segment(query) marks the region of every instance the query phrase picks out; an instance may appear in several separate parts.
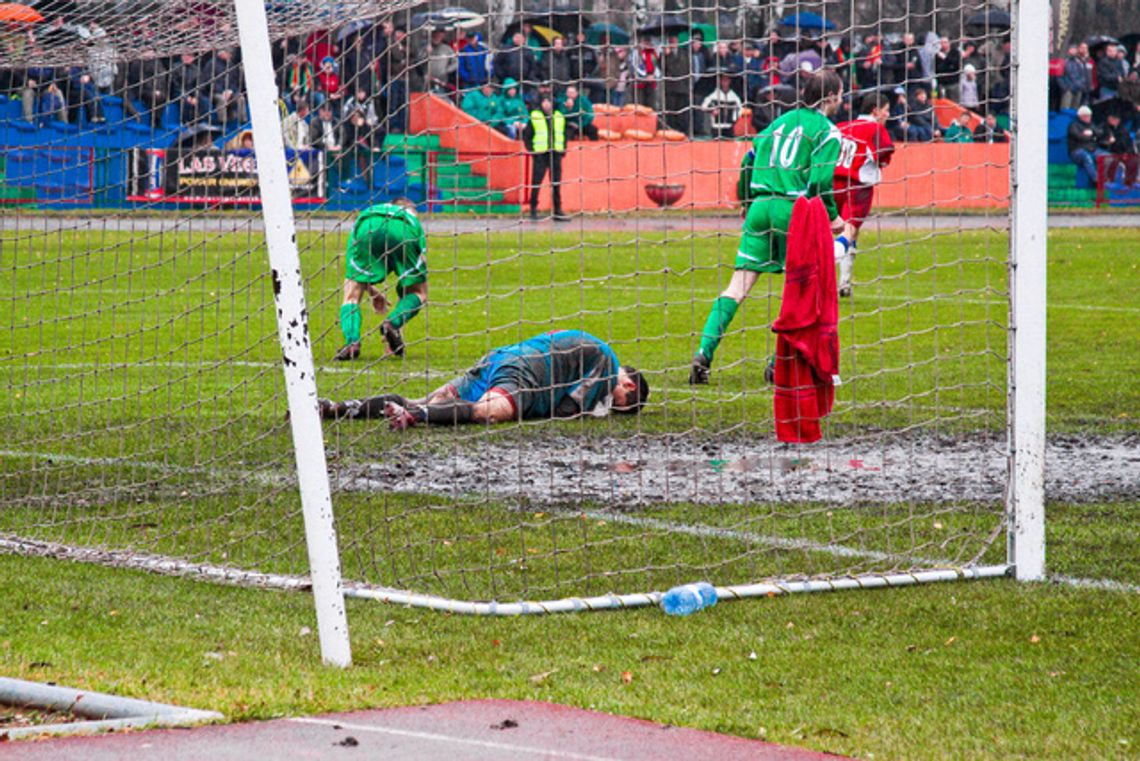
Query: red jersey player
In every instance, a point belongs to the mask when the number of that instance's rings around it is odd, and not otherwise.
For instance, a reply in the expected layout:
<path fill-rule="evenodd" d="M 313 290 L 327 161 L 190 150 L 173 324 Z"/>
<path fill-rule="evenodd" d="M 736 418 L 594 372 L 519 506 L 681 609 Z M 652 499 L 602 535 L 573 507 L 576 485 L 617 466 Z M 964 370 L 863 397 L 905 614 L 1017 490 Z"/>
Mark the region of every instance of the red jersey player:
<path fill-rule="evenodd" d="M 881 180 L 881 169 L 889 164 L 894 150 L 894 145 L 884 125 L 890 114 L 890 100 L 882 94 L 871 94 L 862 99 L 860 117 L 838 125 L 842 138 L 839 158 L 834 172 L 833 191 L 839 215 L 845 222 L 843 232 L 836 242 L 836 257 L 840 265 L 839 296 L 850 296 L 855 247 L 859 231 L 871 209 L 875 185 Z"/>

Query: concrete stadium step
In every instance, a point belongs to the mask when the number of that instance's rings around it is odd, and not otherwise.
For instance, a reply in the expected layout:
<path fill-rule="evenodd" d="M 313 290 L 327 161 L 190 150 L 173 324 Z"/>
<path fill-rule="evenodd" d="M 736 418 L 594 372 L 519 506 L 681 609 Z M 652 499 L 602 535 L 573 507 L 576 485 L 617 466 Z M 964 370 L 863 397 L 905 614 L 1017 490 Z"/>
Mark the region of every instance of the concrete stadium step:
<path fill-rule="evenodd" d="M 436 168 L 436 173 L 438 177 L 457 176 L 471 176 L 473 173 L 470 164 L 459 164 L 437 163 Z"/>
<path fill-rule="evenodd" d="M 437 175 L 437 186 L 442 190 L 467 189 L 487 189 L 487 178 L 479 175 L 464 175 L 454 174 L 452 175 Z"/>
<path fill-rule="evenodd" d="M 390 150 L 397 150 L 404 147 L 419 150 L 439 151 L 441 147 L 441 140 L 438 135 L 428 134 L 419 135 L 397 134 L 387 134 L 384 143 L 384 148 Z"/>
<path fill-rule="evenodd" d="M 521 206 L 517 204 L 506 204 L 484 203 L 472 204 L 468 203 L 445 204 L 440 209 L 445 213 L 486 214 L 519 215 L 521 212 Z"/>
<path fill-rule="evenodd" d="M 484 189 L 460 189 L 456 190 L 441 190 L 440 195 L 440 200 L 444 202 L 453 201 L 466 204 L 477 203 L 501 203 L 504 199 L 504 193 L 497 191 L 492 191 Z"/>
<path fill-rule="evenodd" d="M 23 203 L 36 200 L 36 193 L 34 188 L 29 187 L 11 186 L 0 183 L 0 204 L 9 203 Z"/>
<path fill-rule="evenodd" d="M 1059 188 L 1050 188 L 1048 192 L 1048 203 L 1084 203 L 1086 202 L 1095 203 L 1097 194 L 1096 190 L 1091 189 Z"/>
<path fill-rule="evenodd" d="M 1048 176 L 1050 180 L 1055 179 L 1064 179 L 1075 180 L 1076 176 L 1077 168 L 1076 164 L 1052 164 L 1048 166 Z"/>

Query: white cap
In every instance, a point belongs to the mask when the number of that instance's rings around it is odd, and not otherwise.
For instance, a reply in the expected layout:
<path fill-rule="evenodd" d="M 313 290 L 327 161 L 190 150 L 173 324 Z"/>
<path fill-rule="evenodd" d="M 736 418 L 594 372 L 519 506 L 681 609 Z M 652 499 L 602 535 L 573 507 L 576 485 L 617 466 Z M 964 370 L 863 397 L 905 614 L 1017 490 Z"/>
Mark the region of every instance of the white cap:
<path fill-rule="evenodd" d="M 1091 116 L 1092 112 L 1091 108 L 1087 106 L 1081 106 L 1077 111 L 1078 116 Z"/>
<path fill-rule="evenodd" d="M 976 73 L 976 67 L 972 64 L 967 63 L 962 70 L 966 73 Z"/>

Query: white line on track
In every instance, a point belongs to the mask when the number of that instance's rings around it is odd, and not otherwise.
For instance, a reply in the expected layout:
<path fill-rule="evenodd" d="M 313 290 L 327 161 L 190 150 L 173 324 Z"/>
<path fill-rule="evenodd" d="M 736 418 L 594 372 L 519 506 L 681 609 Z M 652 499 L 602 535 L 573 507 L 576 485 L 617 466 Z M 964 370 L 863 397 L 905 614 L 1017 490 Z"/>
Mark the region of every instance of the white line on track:
<path fill-rule="evenodd" d="M 362 732 L 368 732 L 424 740 L 444 742 L 523 754 L 538 758 L 571 759 L 577 761 L 621 761 L 617 757 L 599 756 L 541 747 L 517 745 L 443 734 L 359 724 L 352 724 L 341 721 L 303 717 L 289 718 L 290 722 L 321 725 Z"/>

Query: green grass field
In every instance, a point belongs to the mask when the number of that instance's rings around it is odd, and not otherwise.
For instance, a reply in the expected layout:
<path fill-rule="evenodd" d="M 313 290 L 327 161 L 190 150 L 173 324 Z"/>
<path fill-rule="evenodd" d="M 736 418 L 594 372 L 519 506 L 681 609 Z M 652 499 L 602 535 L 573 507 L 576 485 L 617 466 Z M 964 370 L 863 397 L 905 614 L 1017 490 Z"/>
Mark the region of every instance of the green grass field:
<path fill-rule="evenodd" d="M 996 581 L 726 605 L 678 622 L 651 611 L 519 621 L 483 621 L 356 603 L 349 605 L 357 668 L 336 674 L 318 666 L 307 596 L 223 588 L 100 568 L 0 555 L 0 579 L 14 594 L 0 623 L 0 661 L 6 674 L 213 708 L 237 718 L 486 696 L 545 699 L 867 757 L 1127 757 L 1136 755 L 1140 595 Z M 305 573 L 304 547 L 294 490 L 269 280 L 256 236 L 86 231 L 5 237 L 0 264 L 0 374 L 10 392 L 0 402 L 0 531 L 72 544 L 129 549 L 286 573 Z M 655 394 L 641 418 L 578 421 L 557 427 L 567 446 L 684 434 L 695 440 L 771 438 L 771 395 L 756 379 L 774 343 L 768 326 L 777 303 L 762 282 L 722 346 L 712 387 L 692 393 L 686 369 L 708 304 L 730 273 L 734 236 L 577 232 L 431 238 L 431 308 L 407 328 L 408 359 L 379 361 L 378 318 L 365 314 L 365 363 L 335 367 L 342 236 L 300 235 L 321 395 L 339 398 L 391 390 L 420 395 L 470 364 L 488 348 L 555 327 L 580 327 L 611 341 L 622 360 L 646 369 Z M 560 510 L 477 493 L 467 498 L 344 491 L 335 498 L 347 577 L 475 598 L 653 589 L 706 572 L 720 583 L 787 574 L 873 569 L 872 561 L 841 565 L 817 552 L 783 553 L 580 518 L 581 504 Z M 863 239 L 855 302 L 843 305 L 844 377 L 829 436 L 858 436 L 876 432 L 999 438 L 1004 430 L 1006 354 L 1005 236 L 996 232 L 891 234 Z M 1132 381 L 1140 340 L 1132 230 L 1075 230 L 1049 236 L 1049 424 L 1052 432 L 1076 435 L 1136 433 L 1140 386 Z M 862 511 L 820 505 L 647 505 L 645 516 L 879 550 L 904 542 L 958 558 L 1002 562 L 1005 548 L 989 536 L 1001 519 L 1000 493 L 988 502 L 913 503 Z M 1050 505 L 1049 566 L 1057 574 L 1140 583 L 1134 504 Z M 325 428 L 333 468 L 399 461 L 405 453 L 549 438 L 548 425 L 398 438 L 379 424 L 336 424 Z"/>

